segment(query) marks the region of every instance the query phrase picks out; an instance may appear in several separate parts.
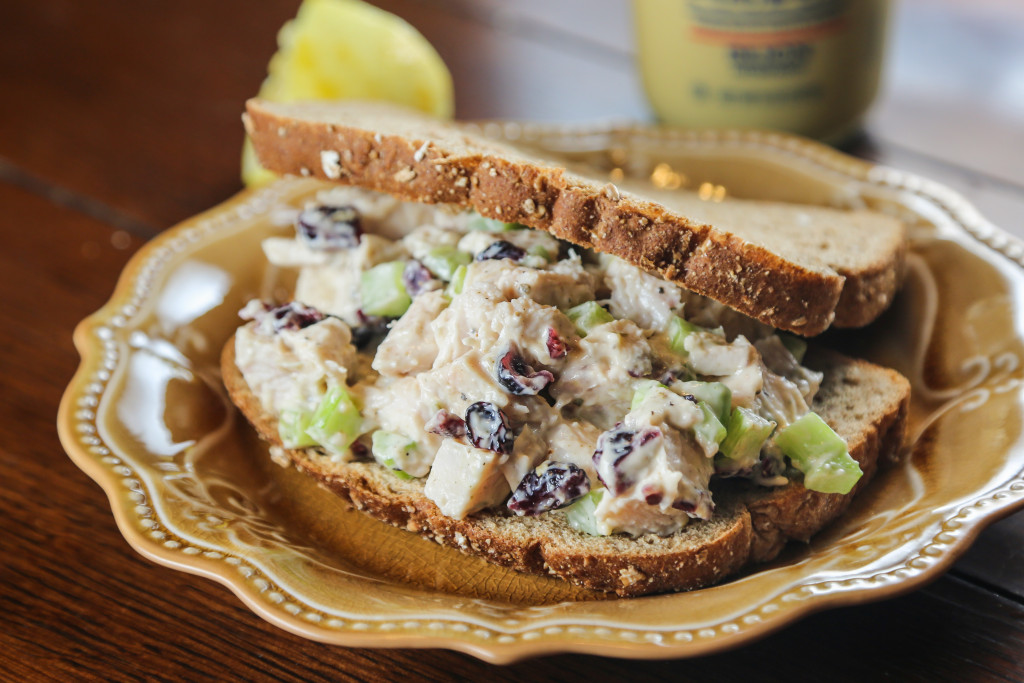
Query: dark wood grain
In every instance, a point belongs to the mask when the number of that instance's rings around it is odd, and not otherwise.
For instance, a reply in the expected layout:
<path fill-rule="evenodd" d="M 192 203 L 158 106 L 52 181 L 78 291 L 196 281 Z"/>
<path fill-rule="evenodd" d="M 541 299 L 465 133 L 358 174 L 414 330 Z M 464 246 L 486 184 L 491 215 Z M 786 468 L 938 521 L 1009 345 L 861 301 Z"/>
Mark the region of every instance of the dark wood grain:
<path fill-rule="evenodd" d="M 0 3 L 0 78 L 5 106 L 0 107 L 0 154 L 25 173 L 101 201 L 153 232 L 215 204 L 239 188 L 238 163 L 242 132 L 239 121 L 243 100 L 257 91 L 274 48 L 277 28 L 297 9 L 298 0 L 271 0 L 259 3 L 259 11 L 250 11 L 251 3 L 240 0 L 209 2 L 198 0 L 156 4 L 117 0 L 93 3 L 70 0 L 45 0 Z"/>
<path fill-rule="evenodd" d="M 70 337 L 74 324 L 105 302 L 122 267 L 143 238 L 226 198 L 237 188 L 241 103 L 259 87 L 279 24 L 294 12 L 298 0 L 141 3 L 124 0 L 90 3 L 67 0 L 14 0 L 0 4 L 0 233 L 0 659 L 0 680 L 538 680 L 779 680 L 1024 681 L 1024 523 L 1018 514 L 986 532 L 952 574 L 916 593 L 889 601 L 819 614 L 734 652 L 682 662 L 634 662 L 565 655 L 498 668 L 450 651 L 344 649 L 307 641 L 266 624 L 217 583 L 154 565 L 131 550 L 115 526 L 104 494 L 66 457 L 53 429 L 58 400 L 78 362 Z M 456 76 L 459 114 L 569 120 L 645 115 L 645 108 L 623 39 L 623 0 L 601 0 L 585 18 L 566 27 L 574 0 L 562 6 L 531 0 L 513 4 L 490 0 L 382 0 L 379 4 L 404 16 L 435 43 Z M 876 159 L 913 169 L 970 192 L 986 213 L 1023 232 L 1024 192 L 1015 176 L 964 169 L 947 155 L 935 157 L 899 145 L 899 122 L 894 118 L 875 148 Z"/>

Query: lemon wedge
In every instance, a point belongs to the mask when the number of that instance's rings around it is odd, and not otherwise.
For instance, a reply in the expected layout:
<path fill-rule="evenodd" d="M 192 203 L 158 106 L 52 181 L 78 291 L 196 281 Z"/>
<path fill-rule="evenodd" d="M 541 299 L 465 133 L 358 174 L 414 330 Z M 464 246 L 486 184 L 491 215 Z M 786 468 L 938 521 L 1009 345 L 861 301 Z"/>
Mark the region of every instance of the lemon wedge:
<path fill-rule="evenodd" d="M 450 118 L 455 108 L 451 75 L 437 52 L 419 32 L 401 18 L 359 0 L 303 0 L 295 18 L 285 23 L 278 35 L 278 49 L 269 62 L 268 74 L 259 91 L 259 98 L 281 102 L 318 99 L 363 99 L 388 101 L 418 109 L 441 118 Z M 242 158 L 242 180 L 248 186 L 261 185 L 274 179 L 277 175 L 260 167 L 250 141 L 246 137 Z"/>

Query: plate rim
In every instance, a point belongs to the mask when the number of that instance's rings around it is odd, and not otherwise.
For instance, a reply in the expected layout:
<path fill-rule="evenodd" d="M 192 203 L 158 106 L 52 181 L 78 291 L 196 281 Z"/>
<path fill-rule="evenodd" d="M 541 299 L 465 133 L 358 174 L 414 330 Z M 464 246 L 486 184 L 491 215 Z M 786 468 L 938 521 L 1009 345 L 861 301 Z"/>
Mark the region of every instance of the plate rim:
<path fill-rule="evenodd" d="M 211 579 L 229 588 L 243 603 L 262 618 L 292 633 L 321 642 L 352 647 L 442 648 L 460 651 L 499 665 L 535 656 L 571 652 L 639 659 L 663 659 L 704 655 L 734 647 L 767 635 L 813 613 L 844 605 L 861 604 L 906 593 L 940 577 L 970 546 L 984 528 L 1024 506 L 1024 471 L 1013 474 L 965 501 L 942 522 L 949 522 L 985 502 L 986 509 L 961 521 L 951 539 L 940 546 L 925 566 L 891 582 L 851 591 L 834 591 L 795 601 L 772 617 L 748 624 L 717 624 L 681 640 L 669 638 L 674 629 L 629 627 L 618 629 L 634 637 L 550 639 L 526 637 L 554 627 L 498 632 L 469 625 L 469 629 L 433 636 L 417 622 L 416 627 L 376 630 L 346 619 L 339 628 L 328 628 L 308 610 L 304 618 L 260 597 L 241 570 L 244 560 L 232 563 L 222 553 L 188 552 L 179 542 L 156 540 L 140 526 L 125 496 L 126 481 L 134 478 L 104 446 L 94 427 L 91 434 L 78 417 L 104 396 L 103 361 L 111 356 L 102 330 L 125 325 L 143 298 L 145 281 L 161 273 L 163 262 L 217 227 L 209 222 L 247 213 L 269 204 L 287 180 L 266 187 L 244 190 L 217 205 L 160 233 L 137 251 L 122 270 L 109 301 L 77 325 L 72 338 L 82 360 L 60 401 L 56 423 L 60 441 L 73 462 L 100 486 L 108 498 L 119 531 L 136 551 L 158 564 Z M 990 222 L 963 196 L 948 187 L 918 175 L 855 158 L 819 143 L 782 132 L 748 129 L 677 129 L 638 124 L 550 124 L 509 121 L 485 121 L 467 124 L 490 137 L 536 144 L 547 138 L 599 136 L 610 141 L 642 138 L 662 145 L 763 147 L 776 154 L 815 164 L 859 182 L 920 196 L 932 202 L 972 239 L 1024 270 L 1024 244 Z M 923 555 L 906 558 L 906 565 Z"/>

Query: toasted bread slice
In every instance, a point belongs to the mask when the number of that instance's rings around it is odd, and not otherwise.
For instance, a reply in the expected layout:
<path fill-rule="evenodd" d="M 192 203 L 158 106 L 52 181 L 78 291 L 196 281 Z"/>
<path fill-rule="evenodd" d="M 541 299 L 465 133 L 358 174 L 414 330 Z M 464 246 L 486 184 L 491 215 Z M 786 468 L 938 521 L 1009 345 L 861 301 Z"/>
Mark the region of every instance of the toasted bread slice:
<path fill-rule="evenodd" d="M 461 520 L 444 516 L 424 494 L 422 480 L 402 481 L 386 468 L 371 462 L 336 463 L 314 449 L 287 451 L 294 465 L 366 513 L 379 519 L 502 566 L 537 574 L 552 574 L 582 586 L 625 596 L 693 589 L 719 582 L 748 564 L 773 559 L 790 538 L 805 541 L 840 514 L 873 475 L 880 460 L 895 457 L 902 444 L 909 397 L 909 384 L 900 374 L 873 364 L 823 352 L 809 361 L 826 375 L 813 407 L 847 441 L 851 455 L 859 462 L 865 474 L 850 495 L 812 493 L 796 482 L 779 488 L 764 488 L 727 481 L 715 490 L 716 510 L 711 521 L 695 522 L 668 538 L 649 535 L 636 539 L 622 535 L 592 537 L 573 530 L 559 512 L 524 518 L 496 512 L 481 513 Z M 234 337 L 226 344 L 222 356 L 223 378 L 231 398 L 265 441 L 281 447 L 275 419 L 264 412 L 234 363 Z"/>
<path fill-rule="evenodd" d="M 872 321 L 890 302 L 901 277 L 905 245 L 905 227 L 893 218 L 866 211 L 845 212 L 826 208 L 735 200 L 718 204 L 703 202 L 685 193 L 658 191 L 631 184 L 628 193 L 603 180 L 567 172 L 562 163 L 543 160 L 425 115 L 379 103 L 354 102 L 278 104 L 253 99 L 247 104 L 246 127 L 262 164 L 274 172 L 321 177 L 386 192 L 408 200 L 472 207 L 485 216 L 543 229 L 572 243 L 612 254 L 772 326 L 808 336 L 823 332 L 829 325 L 860 326 Z"/>

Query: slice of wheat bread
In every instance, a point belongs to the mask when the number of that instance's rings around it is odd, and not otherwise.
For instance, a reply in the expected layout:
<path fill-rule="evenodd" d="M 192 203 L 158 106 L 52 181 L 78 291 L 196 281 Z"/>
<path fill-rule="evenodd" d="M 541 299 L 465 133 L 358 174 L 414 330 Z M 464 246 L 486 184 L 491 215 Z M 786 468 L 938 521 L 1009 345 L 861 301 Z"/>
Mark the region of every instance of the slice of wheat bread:
<path fill-rule="evenodd" d="M 635 539 L 627 536 L 593 537 L 574 531 L 559 513 L 524 518 L 491 512 L 459 520 L 443 516 L 433 502 L 424 495 L 422 480 L 402 481 L 386 468 L 371 462 L 335 463 L 313 449 L 287 451 L 294 465 L 360 509 L 381 520 L 502 566 L 530 573 L 554 575 L 585 587 L 630 596 L 698 588 L 719 582 L 750 563 L 773 559 L 789 539 L 805 540 L 838 516 L 874 473 L 880 459 L 895 457 L 902 443 L 910 388 L 905 379 L 893 370 L 830 353 L 821 353 L 810 362 L 827 374 L 814 407 L 847 441 L 851 453 L 866 473 L 853 492 L 845 496 L 812 492 L 795 483 L 771 490 L 727 482 L 714 493 L 717 506 L 713 520 L 694 523 L 668 538 L 649 535 Z M 276 421 L 264 412 L 235 365 L 233 336 L 222 351 L 222 377 L 232 400 L 265 441 L 280 447 Z"/>
<path fill-rule="evenodd" d="M 822 332 L 835 320 L 839 326 L 858 326 L 870 322 L 889 304 L 901 276 L 905 238 L 904 226 L 894 219 L 873 212 L 851 212 L 767 202 L 701 202 L 681 193 L 631 187 L 628 193 L 605 181 L 565 171 L 563 163 L 541 160 L 509 146 L 479 136 L 455 125 L 382 103 L 352 102 L 278 104 L 250 99 L 244 120 L 262 165 L 276 172 L 320 177 L 390 193 L 406 200 L 472 207 L 483 215 L 546 230 L 575 244 L 613 254 L 774 327 L 809 336 Z"/>

